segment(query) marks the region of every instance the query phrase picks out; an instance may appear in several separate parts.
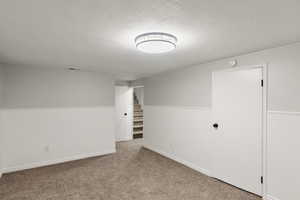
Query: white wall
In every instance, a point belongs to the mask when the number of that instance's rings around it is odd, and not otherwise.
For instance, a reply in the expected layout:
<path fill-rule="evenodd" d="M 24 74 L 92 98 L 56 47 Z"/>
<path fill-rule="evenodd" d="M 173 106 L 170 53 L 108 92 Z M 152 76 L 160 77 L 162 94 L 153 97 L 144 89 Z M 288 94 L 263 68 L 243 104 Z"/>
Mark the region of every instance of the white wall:
<path fill-rule="evenodd" d="M 269 196 L 281 200 L 298 200 L 300 193 L 296 186 L 299 185 L 300 175 L 298 172 L 300 161 L 297 156 L 297 152 L 300 152 L 300 146 L 294 143 L 300 139 L 296 133 L 300 133 L 300 127 L 295 126 L 300 119 L 299 115 L 289 116 L 286 112 L 296 113 L 300 111 L 300 97 L 299 92 L 300 78 L 300 43 L 295 44 L 254 53 L 216 61 L 211 63 L 194 66 L 167 72 L 148 78 L 138 81 L 143 83 L 145 87 L 145 145 L 156 151 L 162 152 L 170 157 L 180 161 L 202 172 L 209 173 L 211 169 L 211 153 L 213 150 L 213 142 L 205 143 L 212 140 L 209 130 L 211 126 L 209 112 L 201 110 L 211 110 L 211 72 L 218 69 L 229 68 L 228 61 L 234 59 L 238 60 L 239 66 L 263 64 L 268 63 L 269 72 L 268 73 L 268 97 L 269 111 L 278 111 L 283 113 L 279 117 L 268 114 L 269 120 L 269 126 L 268 139 L 269 144 L 268 155 L 270 159 L 268 161 L 268 167 L 269 179 L 267 184 Z M 188 139 L 182 136 L 188 136 Z"/>
<path fill-rule="evenodd" d="M 210 150 L 210 146 L 212 141 L 211 135 L 206 133 L 209 133 L 210 109 L 203 107 L 191 107 L 159 106 L 145 106 L 144 113 L 145 134 L 144 137 L 144 146 L 185 164 L 205 174 L 210 174 L 211 164 Z"/>
<path fill-rule="evenodd" d="M 269 139 L 268 143 L 269 159 L 269 168 L 268 174 L 269 180 L 268 184 L 269 190 L 269 194 L 274 200 L 278 199 L 283 200 L 294 200 L 299 199 L 300 193 L 299 189 L 300 181 L 299 169 L 300 169 L 299 145 L 300 137 L 300 130 L 299 126 L 300 122 L 300 112 L 270 111 L 269 114 Z"/>
<path fill-rule="evenodd" d="M 142 87 L 136 87 L 138 88 L 134 88 L 134 91 L 139 101 L 139 105 L 140 103 L 143 107 L 144 103 L 144 88 Z"/>
<path fill-rule="evenodd" d="M 90 72 L 78 71 L 74 72 L 57 69 L 43 69 L 5 65 L 3 72 L 4 79 L 3 98 L 2 124 L 3 148 L 3 171 L 8 172 L 82 158 L 115 152 L 114 123 L 114 89 L 112 77 L 95 72 Z"/>
<path fill-rule="evenodd" d="M 5 165 L 4 172 L 8 172 L 55 163 L 92 156 L 96 156 L 111 153 L 115 151 L 114 142 L 114 137 L 113 108 L 102 106 L 97 107 L 79 108 L 51 108 L 13 109 L 4 109 L 3 116 L 4 149 L 3 161 Z"/>
<path fill-rule="evenodd" d="M 0 179 L 2 175 L 3 161 L 2 155 L 3 153 L 3 139 L 2 122 L 2 106 L 3 92 L 2 94 L 3 90 L 3 67 L 0 63 Z"/>

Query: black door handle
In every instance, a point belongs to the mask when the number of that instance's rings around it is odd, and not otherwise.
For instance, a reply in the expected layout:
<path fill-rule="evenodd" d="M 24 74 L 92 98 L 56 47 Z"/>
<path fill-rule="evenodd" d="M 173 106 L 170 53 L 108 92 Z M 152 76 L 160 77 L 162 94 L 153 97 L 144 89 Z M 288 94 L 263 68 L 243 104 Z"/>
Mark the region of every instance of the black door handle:
<path fill-rule="evenodd" d="M 213 126 L 215 129 L 218 129 L 219 126 L 218 123 L 214 123 Z"/>
<path fill-rule="evenodd" d="M 127 113 L 124 113 L 124 116 L 127 116 Z"/>

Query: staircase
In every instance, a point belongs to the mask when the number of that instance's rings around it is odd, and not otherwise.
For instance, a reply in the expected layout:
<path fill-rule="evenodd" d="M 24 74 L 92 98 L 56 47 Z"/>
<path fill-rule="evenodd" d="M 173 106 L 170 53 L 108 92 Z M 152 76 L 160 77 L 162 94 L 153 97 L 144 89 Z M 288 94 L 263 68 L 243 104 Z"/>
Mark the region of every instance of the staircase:
<path fill-rule="evenodd" d="M 133 127 L 133 137 L 134 139 L 139 138 L 143 138 L 143 111 L 140 104 L 134 104 L 134 110 Z"/>

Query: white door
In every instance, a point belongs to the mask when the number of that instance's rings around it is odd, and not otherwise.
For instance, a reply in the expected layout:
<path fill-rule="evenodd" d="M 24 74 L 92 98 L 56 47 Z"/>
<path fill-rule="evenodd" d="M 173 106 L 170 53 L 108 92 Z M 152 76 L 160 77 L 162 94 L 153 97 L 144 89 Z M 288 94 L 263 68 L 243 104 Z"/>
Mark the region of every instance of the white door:
<path fill-rule="evenodd" d="M 213 93 L 213 124 L 212 128 L 215 141 L 213 152 L 213 176 L 218 179 L 255 194 L 262 195 L 262 187 L 261 183 L 262 169 L 262 121 L 263 91 L 261 83 L 262 77 L 262 68 L 247 68 L 245 69 L 219 71 L 213 73 L 213 85 L 212 89 Z"/>
<path fill-rule="evenodd" d="M 116 141 L 122 141 L 131 140 L 132 138 L 132 133 L 133 103 L 133 89 L 127 86 L 116 86 L 115 89 L 115 111 L 116 131 Z"/>

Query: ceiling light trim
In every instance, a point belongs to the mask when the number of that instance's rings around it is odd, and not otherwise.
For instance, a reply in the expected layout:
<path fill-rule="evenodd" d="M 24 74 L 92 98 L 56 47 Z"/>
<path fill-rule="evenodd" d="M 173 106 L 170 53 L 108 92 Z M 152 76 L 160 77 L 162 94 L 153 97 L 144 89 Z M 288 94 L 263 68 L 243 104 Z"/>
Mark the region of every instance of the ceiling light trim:
<path fill-rule="evenodd" d="M 135 39 L 136 48 L 141 51 L 145 52 L 146 53 L 163 53 L 171 51 L 175 49 L 176 49 L 177 45 L 176 45 L 178 41 L 177 37 L 173 35 L 168 33 L 158 32 L 148 32 L 150 33 L 145 33 L 137 36 Z M 148 44 L 150 48 L 150 49 L 144 46 L 140 46 L 143 44 Z M 170 44 L 169 47 L 166 48 L 165 44 Z M 161 45 L 162 49 L 159 49 L 159 45 Z M 154 47 L 155 48 L 151 49 L 151 44 L 153 48 Z"/>
<path fill-rule="evenodd" d="M 146 41 L 142 41 L 138 43 L 136 43 L 136 47 L 138 47 L 139 44 L 140 46 L 140 44 L 154 41 L 157 41 L 169 43 L 172 44 L 176 49 L 176 44 L 173 43 L 169 41 L 163 40 L 148 40 Z"/>
<path fill-rule="evenodd" d="M 150 32 L 148 33 L 144 33 L 139 35 L 135 38 L 135 42 L 139 41 L 137 40 L 143 37 L 150 36 L 166 36 L 174 39 L 176 44 L 178 40 L 177 37 L 171 34 L 162 32 Z"/>

